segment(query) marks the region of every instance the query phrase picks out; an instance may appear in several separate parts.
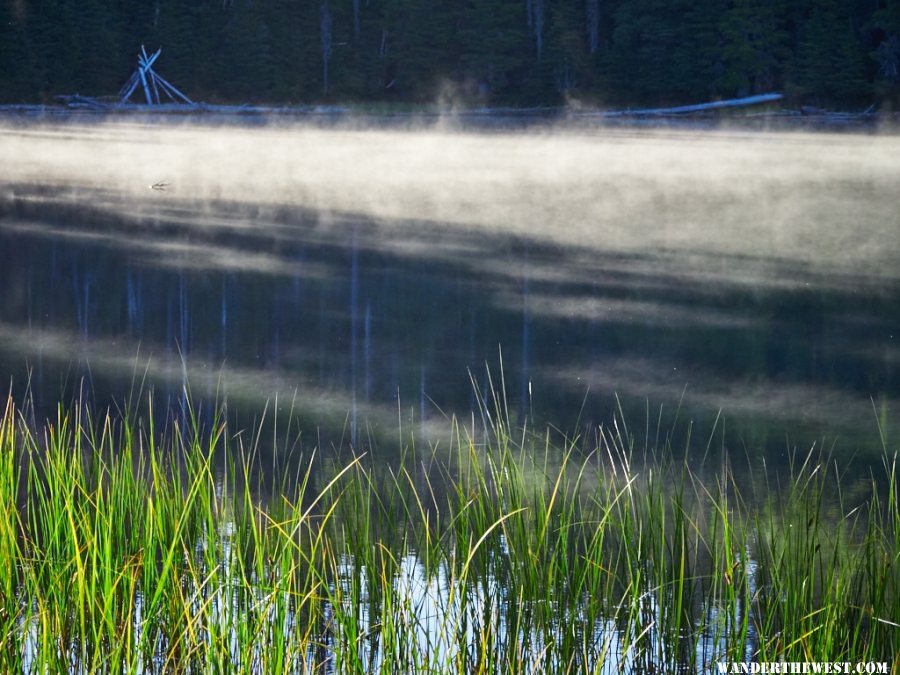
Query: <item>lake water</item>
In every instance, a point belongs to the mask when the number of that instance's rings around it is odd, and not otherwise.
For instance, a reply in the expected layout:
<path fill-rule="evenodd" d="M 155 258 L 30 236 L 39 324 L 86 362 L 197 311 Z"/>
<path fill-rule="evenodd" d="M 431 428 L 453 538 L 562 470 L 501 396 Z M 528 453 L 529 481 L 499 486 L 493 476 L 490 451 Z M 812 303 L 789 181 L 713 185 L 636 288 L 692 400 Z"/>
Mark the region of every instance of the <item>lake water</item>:
<path fill-rule="evenodd" d="M 84 388 L 101 405 L 123 400 L 141 386 L 159 401 L 178 402 L 187 381 L 194 402 L 227 398 L 229 411 L 249 421 L 267 405 L 293 415 L 310 444 L 396 445 L 399 430 L 437 439 L 453 414 L 469 421 L 480 395 L 503 390 L 512 422 L 591 438 L 600 424 L 610 424 L 618 399 L 636 435 L 693 426 L 702 446 L 716 424 L 716 447 L 780 456 L 788 447 L 836 437 L 842 452 L 878 453 L 881 433 L 896 438 L 900 391 L 900 138 L 891 136 L 540 129 L 532 132 L 458 132 L 441 125 L 421 130 L 281 128 L 121 122 L 94 125 L 0 126 L 0 372 L 17 398 L 30 394 L 40 417 Z"/>

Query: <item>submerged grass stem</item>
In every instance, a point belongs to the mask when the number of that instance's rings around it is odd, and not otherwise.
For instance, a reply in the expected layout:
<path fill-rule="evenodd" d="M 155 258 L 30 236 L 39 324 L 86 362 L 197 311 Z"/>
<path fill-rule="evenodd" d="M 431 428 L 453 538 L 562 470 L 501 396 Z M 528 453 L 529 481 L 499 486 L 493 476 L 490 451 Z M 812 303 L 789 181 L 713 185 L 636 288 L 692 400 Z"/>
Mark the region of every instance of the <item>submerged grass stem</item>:
<path fill-rule="evenodd" d="M 459 672 L 584 672 L 707 671 L 715 661 L 890 661 L 900 650 L 900 515 L 895 454 L 884 453 L 884 478 L 874 477 L 850 498 L 827 457 L 811 454 L 792 466 L 783 487 L 740 485 L 725 460 L 718 468 L 677 458 L 671 447 L 639 448 L 622 420 L 597 434 L 596 447 L 585 450 L 569 440 L 555 448 L 549 435 L 513 434 L 508 414 L 483 411 L 486 443 L 479 443 L 452 421 L 454 444 L 442 450 L 405 447 L 395 465 L 379 465 L 361 453 L 342 463 L 317 452 L 294 468 L 275 460 L 265 469 L 276 496 L 262 497 L 260 433 L 248 448 L 218 416 L 206 430 L 193 415 L 159 430 L 136 414 L 110 413 L 95 419 L 78 407 L 36 430 L 8 400 L 0 420 L 0 586 L 0 669 L 9 672 Z M 493 404 L 503 410 L 503 398 L 494 393 Z"/>

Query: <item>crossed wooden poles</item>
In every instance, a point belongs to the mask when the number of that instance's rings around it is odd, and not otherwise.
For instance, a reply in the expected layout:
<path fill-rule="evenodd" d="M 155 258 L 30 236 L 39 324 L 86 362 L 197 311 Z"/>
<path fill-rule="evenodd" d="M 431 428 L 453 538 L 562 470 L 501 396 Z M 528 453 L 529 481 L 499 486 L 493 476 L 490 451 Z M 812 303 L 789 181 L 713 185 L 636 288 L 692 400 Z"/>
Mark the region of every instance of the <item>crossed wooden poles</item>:
<path fill-rule="evenodd" d="M 193 105 L 193 101 L 152 69 L 153 64 L 161 53 L 161 47 L 149 57 L 143 45 L 138 56 L 138 68 L 120 91 L 120 101 L 125 104 L 140 84 L 143 88 L 147 104 L 152 105 L 160 104 L 160 90 L 172 101 L 176 103 L 180 101 Z"/>

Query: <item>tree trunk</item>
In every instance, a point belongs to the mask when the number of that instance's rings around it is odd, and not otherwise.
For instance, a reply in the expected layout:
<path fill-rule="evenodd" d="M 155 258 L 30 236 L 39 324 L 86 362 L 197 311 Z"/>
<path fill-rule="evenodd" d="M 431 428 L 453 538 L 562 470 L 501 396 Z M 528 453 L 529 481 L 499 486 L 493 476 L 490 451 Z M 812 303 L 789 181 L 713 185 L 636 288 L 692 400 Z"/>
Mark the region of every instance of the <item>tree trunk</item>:
<path fill-rule="evenodd" d="M 532 0 L 532 22 L 538 60 L 540 60 L 542 53 L 543 36 L 544 14 L 544 7 L 543 0 Z"/>
<path fill-rule="evenodd" d="M 332 36 L 332 15 L 327 2 L 323 2 L 320 11 L 320 18 L 321 40 L 323 68 L 323 92 L 327 97 L 329 89 L 329 65 L 331 56 Z"/>
<path fill-rule="evenodd" d="M 586 13 L 589 53 L 594 54 L 597 52 L 599 44 L 599 0 L 586 0 Z"/>

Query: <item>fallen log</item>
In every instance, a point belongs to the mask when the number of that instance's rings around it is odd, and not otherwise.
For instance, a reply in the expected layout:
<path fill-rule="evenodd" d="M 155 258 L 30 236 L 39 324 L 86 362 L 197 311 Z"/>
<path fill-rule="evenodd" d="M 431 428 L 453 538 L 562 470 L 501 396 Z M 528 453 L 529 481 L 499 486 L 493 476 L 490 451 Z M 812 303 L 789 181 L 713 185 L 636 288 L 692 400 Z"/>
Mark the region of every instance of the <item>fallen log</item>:
<path fill-rule="evenodd" d="M 635 116 L 650 116 L 677 115 L 718 110 L 720 109 L 753 106 L 778 101 L 784 98 L 782 93 L 769 93 L 746 97 L 696 104 L 673 107 L 630 110 L 622 111 L 611 111 L 604 114 L 608 116 L 630 115 Z"/>

